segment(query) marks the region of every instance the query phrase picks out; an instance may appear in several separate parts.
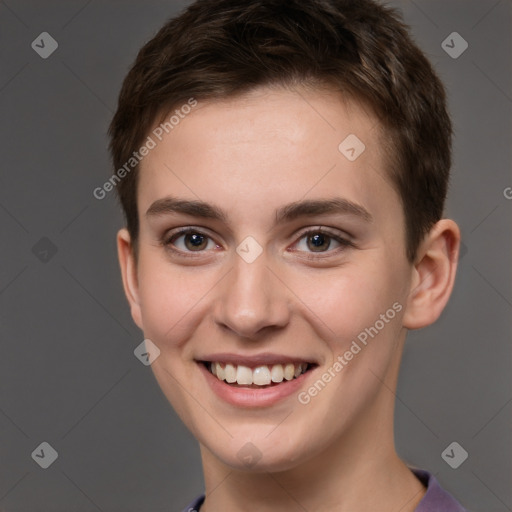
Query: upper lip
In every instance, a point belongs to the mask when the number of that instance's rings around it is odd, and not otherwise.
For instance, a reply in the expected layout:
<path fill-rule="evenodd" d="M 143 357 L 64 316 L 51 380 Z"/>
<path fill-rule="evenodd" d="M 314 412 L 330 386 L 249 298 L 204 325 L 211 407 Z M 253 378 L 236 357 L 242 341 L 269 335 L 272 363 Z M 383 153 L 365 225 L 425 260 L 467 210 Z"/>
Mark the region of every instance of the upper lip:
<path fill-rule="evenodd" d="M 216 362 L 229 363 L 235 365 L 240 365 L 250 367 L 254 367 L 262 365 L 287 364 L 287 363 L 300 364 L 302 363 L 317 364 L 313 359 L 270 353 L 263 353 L 251 355 L 244 355 L 229 353 L 216 353 L 214 354 L 209 354 L 196 358 L 197 361 L 210 362 Z"/>

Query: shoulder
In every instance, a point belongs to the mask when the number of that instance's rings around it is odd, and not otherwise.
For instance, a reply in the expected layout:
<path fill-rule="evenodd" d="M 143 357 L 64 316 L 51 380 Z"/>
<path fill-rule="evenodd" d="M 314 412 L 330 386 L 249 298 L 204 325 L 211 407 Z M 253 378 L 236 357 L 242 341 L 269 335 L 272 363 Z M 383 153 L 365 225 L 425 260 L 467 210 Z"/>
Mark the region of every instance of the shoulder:
<path fill-rule="evenodd" d="M 204 501 L 205 497 L 204 495 L 201 495 L 188 506 L 181 512 L 199 512 L 200 508 Z"/>
<path fill-rule="evenodd" d="M 436 478 L 428 472 L 424 470 L 410 468 L 415 475 L 425 486 L 427 490 L 425 495 L 414 512 L 436 512 L 439 510 L 443 510 L 443 512 L 469 512 L 456 501 L 455 498 L 442 488 Z"/>
<path fill-rule="evenodd" d="M 424 484 L 427 489 L 426 494 L 414 512 L 437 512 L 442 509 L 445 512 L 469 512 L 464 508 L 446 491 L 442 488 L 436 478 L 428 472 L 424 470 L 410 468 L 416 477 Z M 199 512 L 202 504 L 206 496 L 201 495 L 181 512 Z"/>

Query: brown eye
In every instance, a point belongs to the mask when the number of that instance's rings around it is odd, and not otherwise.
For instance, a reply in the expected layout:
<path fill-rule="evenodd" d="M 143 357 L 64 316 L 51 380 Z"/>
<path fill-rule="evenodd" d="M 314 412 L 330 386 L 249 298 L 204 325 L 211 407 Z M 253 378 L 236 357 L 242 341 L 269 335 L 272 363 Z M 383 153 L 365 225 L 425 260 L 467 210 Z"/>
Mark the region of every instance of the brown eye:
<path fill-rule="evenodd" d="M 299 240 L 295 245 L 298 252 L 304 252 L 312 257 L 310 253 L 325 253 L 326 257 L 339 253 L 348 247 L 354 247 L 354 244 L 350 241 L 337 234 L 328 232 L 320 228 L 310 230 L 301 234 Z M 335 245 L 333 248 L 333 242 Z"/>
<path fill-rule="evenodd" d="M 197 251 L 201 250 L 205 248 L 207 244 L 207 237 L 201 234 L 197 233 L 188 233 L 184 235 L 184 244 L 186 248 L 192 251 Z"/>
<path fill-rule="evenodd" d="M 187 228 L 171 234 L 166 237 L 161 242 L 162 245 L 174 253 L 181 256 L 195 256 L 191 253 L 197 253 L 198 256 L 210 249 L 219 247 L 211 238 L 211 237 L 193 228 Z"/>
<path fill-rule="evenodd" d="M 316 233 L 318 234 L 311 235 L 307 237 L 308 242 L 307 243 L 308 247 L 314 252 L 322 252 L 325 248 L 325 250 L 329 248 L 330 244 L 331 237 L 322 233 Z"/>

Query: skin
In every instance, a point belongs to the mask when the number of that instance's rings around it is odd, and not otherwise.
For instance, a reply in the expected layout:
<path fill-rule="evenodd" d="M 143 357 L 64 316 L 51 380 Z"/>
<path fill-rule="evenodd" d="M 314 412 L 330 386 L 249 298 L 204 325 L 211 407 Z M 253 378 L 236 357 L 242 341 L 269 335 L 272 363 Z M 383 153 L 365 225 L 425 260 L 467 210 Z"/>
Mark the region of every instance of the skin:
<path fill-rule="evenodd" d="M 124 286 L 134 321 L 162 352 L 152 365 L 155 377 L 173 407 L 200 443 L 207 497 L 201 511 L 212 512 L 220 510 L 258 511 L 283 510 L 413 512 L 426 490 L 396 454 L 393 439 L 393 409 L 399 365 L 407 330 L 428 326 L 439 317 L 450 296 L 456 272 L 460 234 L 457 224 L 448 219 L 440 220 L 423 240 L 414 264 L 406 259 L 404 214 L 399 197 L 388 178 L 378 137 L 383 136 L 376 118 L 355 101 L 342 99 L 335 92 L 262 88 L 240 97 L 200 104 L 142 160 L 138 194 L 138 209 L 140 222 L 139 257 L 135 262 L 131 239 L 125 228 L 119 231 L 117 241 Z M 249 409 L 229 405 L 212 392 L 194 360 L 208 353 L 225 352 L 248 355 L 270 352 L 300 357 L 319 364 L 303 389 L 310 387 L 349 347 L 358 334 L 374 324 L 395 302 L 403 308 L 307 405 L 300 404 L 295 394 L 269 407 Z M 365 208 L 373 216 L 371 223 L 347 214 L 312 215 L 274 226 L 275 209 L 301 199 L 326 199 L 340 196 Z M 169 195 L 185 199 L 205 201 L 226 210 L 227 223 L 180 214 L 145 215 L 153 202 Z M 197 257 L 178 256 L 159 242 L 172 231 L 190 225 L 208 236 L 199 253 L 184 235 L 174 240 L 174 249 Z M 348 247 L 328 238 L 319 252 L 303 232 L 320 226 L 352 242 Z M 349 134 L 355 134 L 367 147 L 352 163 L 337 148 Z M 264 251 L 253 263 L 246 263 L 235 250 L 247 236 L 252 236 Z M 262 456 L 254 467 L 247 468 L 236 454 L 249 441 Z"/>

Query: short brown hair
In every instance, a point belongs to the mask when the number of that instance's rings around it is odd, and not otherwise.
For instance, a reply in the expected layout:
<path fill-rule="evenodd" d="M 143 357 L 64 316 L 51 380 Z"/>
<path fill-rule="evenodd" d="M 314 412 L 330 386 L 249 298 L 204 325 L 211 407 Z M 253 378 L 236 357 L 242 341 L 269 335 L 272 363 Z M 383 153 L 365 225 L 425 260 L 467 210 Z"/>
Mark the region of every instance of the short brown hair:
<path fill-rule="evenodd" d="M 406 222 L 406 250 L 409 261 L 414 261 L 419 244 L 432 225 L 442 217 L 451 163 L 451 122 L 447 111 L 444 87 L 425 56 L 412 40 L 400 15 L 396 10 L 370 0 L 215 0 L 196 0 L 180 15 L 168 21 L 140 51 L 122 86 L 117 109 L 109 128 L 110 148 L 115 170 L 124 165 L 145 139 L 157 118 L 193 97 L 200 101 L 235 96 L 260 86 L 326 85 L 369 106 L 380 121 L 384 136 L 384 146 L 390 155 L 388 173 L 402 201 Z M 138 167 L 118 183 L 117 191 L 135 248 L 138 240 L 137 185 Z"/>

